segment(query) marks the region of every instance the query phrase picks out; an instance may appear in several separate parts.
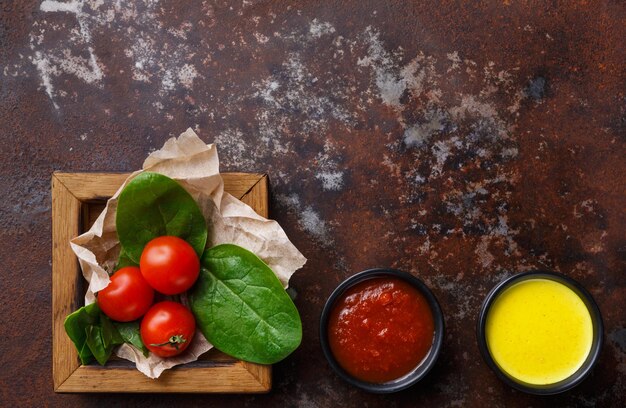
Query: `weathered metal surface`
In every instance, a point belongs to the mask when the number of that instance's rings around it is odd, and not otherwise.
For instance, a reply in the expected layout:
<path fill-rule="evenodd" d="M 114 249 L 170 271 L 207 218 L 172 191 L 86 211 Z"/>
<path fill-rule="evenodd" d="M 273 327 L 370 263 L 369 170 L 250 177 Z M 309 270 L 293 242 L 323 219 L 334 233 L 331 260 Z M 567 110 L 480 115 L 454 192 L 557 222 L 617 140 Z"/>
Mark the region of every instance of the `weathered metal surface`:
<path fill-rule="evenodd" d="M 188 405 L 193 406 L 416 406 L 623 406 L 626 402 L 626 294 L 624 189 L 626 128 L 625 69 L 626 7 L 618 2 L 569 2 L 561 4 L 504 2 L 470 3 L 347 1 L 146 2 L 74 1 L 3 1 L 0 5 L 0 173 L 1 301 L 0 406 Z M 146 154 L 189 127 L 194 128 L 205 141 L 218 143 L 223 170 L 268 172 L 271 178 L 273 215 L 310 260 L 291 280 L 304 323 L 304 340 L 300 349 L 274 369 L 274 391 L 263 396 L 109 396 L 54 395 L 50 370 L 50 176 L 52 171 L 127 171 L 139 168 Z M 491 373 L 479 356 L 474 333 L 477 312 L 484 295 L 496 282 L 515 272 L 536 268 L 560 271 L 581 281 L 595 296 L 605 317 L 606 343 L 596 370 L 581 386 L 563 395 L 543 399 L 512 391 Z M 317 324 L 323 303 L 338 282 L 357 271 L 374 266 L 389 266 L 407 270 L 425 280 L 442 302 L 448 330 L 439 364 L 425 380 L 409 390 L 390 396 L 367 395 L 342 382 L 326 365 L 319 345 Z"/>

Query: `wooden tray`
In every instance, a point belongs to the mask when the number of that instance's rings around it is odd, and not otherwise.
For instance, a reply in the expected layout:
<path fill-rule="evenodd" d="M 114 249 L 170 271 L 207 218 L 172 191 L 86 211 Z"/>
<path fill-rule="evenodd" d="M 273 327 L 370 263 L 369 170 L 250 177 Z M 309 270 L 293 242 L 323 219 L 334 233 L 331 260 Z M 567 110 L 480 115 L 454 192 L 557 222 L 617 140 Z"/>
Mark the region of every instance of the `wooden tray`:
<path fill-rule="evenodd" d="M 75 347 L 65 332 L 63 325 L 66 316 L 84 304 L 86 285 L 77 260 L 69 245 L 69 240 L 89 229 L 104 207 L 107 199 L 113 195 L 129 174 L 93 173 L 63 173 L 55 172 L 52 176 L 52 324 L 53 340 L 52 367 L 55 392 L 139 392 L 214 393 L 262 393 L 271 390 L 271 366 L 255 364 L 237 360 L 213 349 L 202 356 L 198 361 L 182 365 L 166 371 L 157 379 L 150 379 L 135 369 L 133 363 L 120 359 L 110 361 L 105 365 L 81 365 Z M 249 205 L 260 215 L 268 217 L 268 178 L 265 174 L 225 173 L 223 177 L 225 190 Z"/>

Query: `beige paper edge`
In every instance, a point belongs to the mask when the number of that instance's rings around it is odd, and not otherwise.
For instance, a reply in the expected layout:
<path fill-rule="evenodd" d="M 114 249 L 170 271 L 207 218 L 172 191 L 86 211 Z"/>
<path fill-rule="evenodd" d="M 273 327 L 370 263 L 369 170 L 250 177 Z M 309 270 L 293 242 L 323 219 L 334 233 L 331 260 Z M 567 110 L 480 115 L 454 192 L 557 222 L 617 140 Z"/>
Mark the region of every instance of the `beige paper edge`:
<path fill-rule="evenodd" d="M 96 301 L 95 294 L 110 283 L 108 272 L 112 271 L 118 259 L 120 248 L 115 225 L 115 216 L 118 196 L 127 183 L 135 176 L 143 171 L 158 172 L 176 180 L 189 192 L 198 203 L 210 226 L 207 247 L 223 243 L 234 243 L 255 253 L 269 265 L 286 288 L 291 275 L 305 264 L 306 259 L 290 241 L 278 223 L 260 216 L 250 207 L 224 191 L 222 178 L 219 172 L 219 162 L 216 145 L 206 145 L 191 128 L 176 138 L 169 139 L 161 149 L 150 154 L 143 164 L 143 170 L 132 173 L 116 193 L 108 200 L 105 208 L 90 229 L 70 242 L 71 247 L 78 258 L 83 274 L 89 285 L 85 298 L 86 305 Z M 150 354 L 148 358 L 144 357 L 139 350 L 127 344 L 120 346 L 115 354 L 135 363 L 138 370 L 151 378 L 158 378 L 163 371 L 177 365 L 193 361 L 213 347 L 198 330 L 194 340 L 186 352 L 177 357 L 165 359 Z"/>

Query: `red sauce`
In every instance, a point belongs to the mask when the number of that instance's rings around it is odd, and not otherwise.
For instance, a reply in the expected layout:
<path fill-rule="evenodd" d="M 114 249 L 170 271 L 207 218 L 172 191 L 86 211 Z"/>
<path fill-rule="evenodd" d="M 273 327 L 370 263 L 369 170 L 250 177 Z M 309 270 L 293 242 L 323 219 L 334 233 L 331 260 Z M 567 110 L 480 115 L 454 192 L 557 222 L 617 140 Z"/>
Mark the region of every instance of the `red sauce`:
<path fill-rule="evenodd" d="M 373 383 L 384 383 L 401 377 L 413 370 L 423 359 L 431 348 L 434 335 L 434 323 L 432 313 L 427 301 L 419 291 L 405 281 L 395 278 L 374 278 L 357 284 L 346 291 L 335 303 L 330 315 L 328 327 L 328 335 L 330 347 L 338 363 L 350 374 L 360 380 Z"/>

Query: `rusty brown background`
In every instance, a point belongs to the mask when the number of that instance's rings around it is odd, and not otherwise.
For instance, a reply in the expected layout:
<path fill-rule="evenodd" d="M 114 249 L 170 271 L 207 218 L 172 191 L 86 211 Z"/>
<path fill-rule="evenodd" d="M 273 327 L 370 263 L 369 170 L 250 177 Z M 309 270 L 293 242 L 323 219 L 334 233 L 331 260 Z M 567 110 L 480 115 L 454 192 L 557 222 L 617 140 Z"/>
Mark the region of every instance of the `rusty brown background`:
<path fill-rule="evenodd" d="M 626 138 L 625 64 L 626 8 L 620 1 L 556 2 L 319 1 L 72 1 L 0 1 L 0 259 L 0 406 L 285 406 L 289 407 L 502 406 L 626 406 L 625 148 Z M 292 356 L 274 367 L 274 391 L 261 396 L 177 395 L 54 395 L 51 377 L 51 312 L 50 177 L 52 171 L 127 171 L 138 169 L 147 154 L 191 126 L 207 142 L 217 141 L 223 170 L 267 172 L 271 180 L 271 212 L 310 261 L 290 279 L 304 324 L 304 343 Z M 500 382 L 480 359 L 474 334 L 477 311 L 486 292 L 504 276 L 536 268 L 560 271 L 579 280 L 593 293 L 604 315 L 606 342 L 596 369 L 579 387 L 563 395 L 542 398 L 518 393 Z M 425 380 L 409 390 L 389 396 L 366 395 L 343 382 L 328 368 L 319 346 L 317 325 L 324 300 L 343 278 L 374 265 L 404 269 L 424 279 L 441 301 L 448 329 L 441 359 Z"/>

